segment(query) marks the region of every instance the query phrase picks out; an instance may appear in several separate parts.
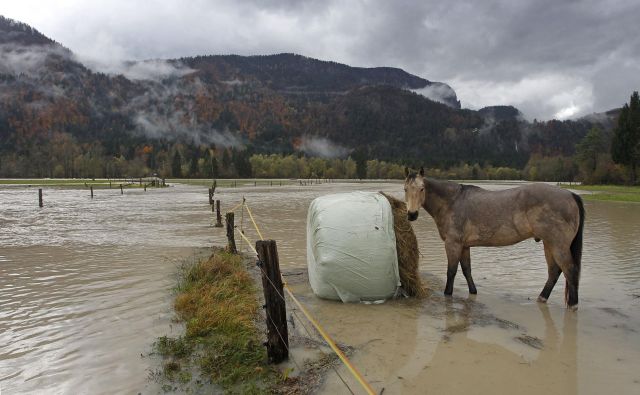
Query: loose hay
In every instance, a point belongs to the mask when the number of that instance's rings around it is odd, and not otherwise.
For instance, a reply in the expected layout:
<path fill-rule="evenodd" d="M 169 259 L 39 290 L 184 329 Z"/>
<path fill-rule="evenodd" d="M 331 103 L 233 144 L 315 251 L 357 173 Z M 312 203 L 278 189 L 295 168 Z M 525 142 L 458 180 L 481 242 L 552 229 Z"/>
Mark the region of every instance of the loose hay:
<path fill-rule="evenodd" d="M 420 297 L 424 297 L 428 294 L 422 284 L 419 273 L 419 250 L 416 236 L 407 218 L 406 203 L 384 193 L 380 192 L 389 202 L 392 208 L 394 223 L 394 227 L 396 238 L 396 246 L 400 279 L 404 290 L 409 296 Z"/>

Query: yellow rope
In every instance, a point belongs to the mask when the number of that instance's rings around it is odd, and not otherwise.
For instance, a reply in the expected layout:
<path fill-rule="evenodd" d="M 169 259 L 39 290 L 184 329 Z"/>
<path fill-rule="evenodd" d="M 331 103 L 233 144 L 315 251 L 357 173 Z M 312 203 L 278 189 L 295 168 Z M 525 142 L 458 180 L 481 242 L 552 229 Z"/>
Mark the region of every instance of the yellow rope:
<path fill-rule="evenodd" d="M 227 212 L 234 212 L 244 204 L 244 201 L 241 202 L 235 206 L 230 210 Z"/>
<path fill-rule="evenodd" d="M 260 238 L 260 240 L 264 240 L 265 239 L 260 231 L 256 222 L 255 221 L 251 211 L 245 201 L 245 206 L 252 222 Z"/>
<path fill-rule="evenodd" d="M 319 332 L 324 339 L 345 365 L 367 393 L 371 395 L 375 395 L 376 393 L 346 356 L 338 347 L 333 340 L 297 299 L 289 288 L 287 284 L 283 279 L 284 288 L 292 299 L 301 310 L 305 316 Z"/>
<path fill-rule="evenodd" d="M 239 232 L 241 236 L 246 242 L 256 255 L 257 255 L 257 251 L 250 242 L 244 234 L 243 232 Z"/>

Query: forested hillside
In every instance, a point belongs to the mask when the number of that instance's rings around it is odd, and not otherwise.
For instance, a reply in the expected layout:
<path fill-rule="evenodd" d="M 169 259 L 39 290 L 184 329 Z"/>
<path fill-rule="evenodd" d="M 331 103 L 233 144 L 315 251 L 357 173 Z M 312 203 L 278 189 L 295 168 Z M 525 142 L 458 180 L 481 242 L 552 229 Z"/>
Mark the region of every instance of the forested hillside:
<path fill-rule="evenodd" d="M 154 173 L 170 176 L 201 177 L 250 176 L 257 172 L 250 159 L 256 155 L 270 155 L 350 159 L 355 163 L 377 160 L 391 163 L 445 168 L 463 166 L 525 168 L 532 158 L 567 157 L 574 154 L 576 146 L 596 124 L 609 140 L 615 113 L 573 121 L 526 122 L 517 109 L 509 106 L 490 107 L 476 111 L 461 109 L 454 91 L 446 84 L 430 81 L 391 67 L 361 68 L 289 54 L 250 57 L 222 55 L 126 63 L 120 66 L 120 74 L 104 74 L 85 67 L 72 52 L 28 26 L 0 16 L 0 177 L 72 177 L 137 176 Z M 438 93 L 437 102 L 419 94 L 427 87 Z M 290 176 L 311 176 L 309 168 Z M 333 176 L 351 176 L 355 173 L 336 172 Z M 391 175 L 377 170 L 376 176 Z M 356 174 L 366 175 L 366 168 Z"/>

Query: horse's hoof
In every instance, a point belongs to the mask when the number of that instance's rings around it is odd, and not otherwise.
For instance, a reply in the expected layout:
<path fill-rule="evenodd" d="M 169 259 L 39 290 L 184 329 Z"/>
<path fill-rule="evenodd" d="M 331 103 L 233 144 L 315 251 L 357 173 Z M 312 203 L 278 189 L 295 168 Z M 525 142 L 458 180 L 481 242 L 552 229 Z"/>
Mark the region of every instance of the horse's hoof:
<path fill-rule="evenodd" d="M 542 296 L 538 296 L 537 301 L 541 303 L 545 303 L 547 302 L 547 298 L 546 298 Z"/>
<path fill-rule="evenodd" d="M 475 295 L 478 293 L 477 290 L 478 289 L 473 288 L 475 289 L 469 290 L 469 293 Z"/>
<path fill-rule="evenodd" d="M 572 311 L 577 311 L 578 309 L 578 304 L 574 304 L 576 305 L 568 306 L 567 305 L 567 310 Z"/>
<path fill-rule="evenodd" d="M 452 296 L 452 292 L 450 292 L 444 291 L 444 295 L 447 297 L 451 297 Z"/>

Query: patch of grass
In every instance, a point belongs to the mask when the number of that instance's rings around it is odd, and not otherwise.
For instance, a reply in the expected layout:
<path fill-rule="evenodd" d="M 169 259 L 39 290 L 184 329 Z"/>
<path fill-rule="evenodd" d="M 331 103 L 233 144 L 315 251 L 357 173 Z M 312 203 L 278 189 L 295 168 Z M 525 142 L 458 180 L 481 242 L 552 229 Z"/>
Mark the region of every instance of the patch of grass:
<path fill-rule="evenodd" d="M 182 265 L 176 289 L 177 294 L 174 306 L 178 319 L 186 324 L 186 335 L 177 338 L 161 337 L 156 341 L 154 350 L 168 360 L 163 366 L 162 376 L 173 382 L 188 383 L 192 378 L 188 368 L 195 366 L 200 369 L 201 375 L 231 393 L 272 393 L 276 385 L 283 380 L 279 372 L 267 364 L 266 349 L 261 345 L 260 334 L 255 323 L 258 312 L 258 304 L 254 283 L 250 275 L 246 270 L 241 256 L 233 255 L 223 251 L 216 251 L 211 257 L 195 263 Z"/>
<path fill-rule="evenodd" d="M 96 189 L 119 189 L 119 186 L 122 182 L 123 188 L 143 188 L 145 183 L 141 185 L 137 181 L 132 183 L 120 180 L 98 179 L 47 179 L 0 179 L 0 185 L 17 185 L 33 187 L 44 187 L 42 186 L 67 188 L 88 189 L 92 186 Z M 152 188 L 149 184 L 147 188 Z"/>
<path fill-rule="evenodd" d="M 278 186 L 297 185 L 298 181 L 297 180 L 283 179 L 257 179 L 251 178 L 249 179 L 217 179 L 216 182 L 217 187 L 222 188 L 230 188 L 235 186 L 239 187 L 252 186 L 256 186 L 260 187 L 271 186 L 275 187 Z M 191 185 L 198 185 L 211 187 L 213 182 L 211 179 L 167 179 L 167 183 L 179 183 Z"/>
<path fill-rule="evenodd" d="M 192 354 L 193 348 L 193 344 L 184 337 L 172 338 L 166 336 L 162 336 L 155 342 L 154 346 L 154 350 L 159 354 L 163 356 L 171 356 L 177 358 L 183 358 L 188 356 Z"/>
<path fill-rule="evenodd" d="M 589 191 L 594 193 L 580 195 L 586 200 L 612 201 L 633 202 L 640 202 L 640 186 L 605 185 L 576 185 L 560 184 L 564 188 L 569 189 Z"/>

